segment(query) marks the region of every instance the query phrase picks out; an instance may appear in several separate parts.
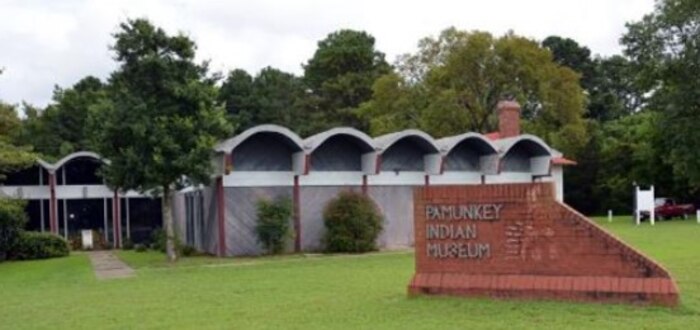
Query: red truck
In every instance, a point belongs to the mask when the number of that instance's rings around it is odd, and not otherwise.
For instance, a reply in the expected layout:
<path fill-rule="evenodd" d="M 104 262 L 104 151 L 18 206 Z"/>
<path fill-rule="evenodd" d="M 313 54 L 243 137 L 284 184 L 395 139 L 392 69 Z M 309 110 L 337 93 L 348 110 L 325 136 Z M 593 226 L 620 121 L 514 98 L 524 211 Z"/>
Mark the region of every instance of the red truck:
<path fill-rule="evenodd" d="M 675 200 L 671 198 L 655 198 L 655 218 L 659 220 L 670 219 L 676 217 L 687 219 L 691 215 L 695 213 L 696 209 L 693 204 L 677 204 Z M 645 220 L 649 218 L 649 212 L 645 211 L 640 212 L 641 219 Z"/>

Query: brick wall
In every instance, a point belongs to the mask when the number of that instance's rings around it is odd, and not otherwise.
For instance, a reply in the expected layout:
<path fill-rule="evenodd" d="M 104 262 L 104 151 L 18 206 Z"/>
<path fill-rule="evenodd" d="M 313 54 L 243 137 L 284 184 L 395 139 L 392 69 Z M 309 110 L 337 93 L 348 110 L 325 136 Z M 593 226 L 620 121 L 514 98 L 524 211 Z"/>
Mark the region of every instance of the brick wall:
<path fill-rule="evenodd" d="M 549 183 L 423 187 L 414 189 L 416 274 L 409 285 L 409 294 L 449 294 L 506 297 L 542 298 L 650 303 L 674 306 L 678 300 L 677 287 L 665 269 L 567 206 L 555 201 L 555 186 Z M 461 206 L 468 205 L 501 205 L 497 219 L 481 220 L 427 219 L 426 207 Z M 429 240 L 428 226 L 437 224 L 452 226 L 470 226 L 472 237 L 450 236 L 435 239 L 435 232 Z M 463 256 L 456 252 L 455 243 L 463 247 Z M 436 251 L 436 246 L 447 248 Z M 442 256 L 437 251 L 445 252 Z"/>

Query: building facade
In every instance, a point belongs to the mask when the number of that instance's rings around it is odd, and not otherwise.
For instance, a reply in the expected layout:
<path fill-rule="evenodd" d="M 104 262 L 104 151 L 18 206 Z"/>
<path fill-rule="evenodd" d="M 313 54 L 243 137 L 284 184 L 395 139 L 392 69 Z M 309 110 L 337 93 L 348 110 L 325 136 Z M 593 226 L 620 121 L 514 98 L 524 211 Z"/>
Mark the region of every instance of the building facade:
<path fill-rule="evenodd" d="M 469 185 L 529 182 L 550 182 L 556 186 L 556 199 L 563 202 L 563 166 L 572 164 L 538 137 L 520 133 L 520 108 L 515 102 L 500 102 L 499 107 L 499 131 L 489 134 L 467 133 L 436 140 L 420 130 L 406 130 L 373 138 L 353 128 L 334 128 L 304 139 L 286 128 L 274 125 L 256 126 L 218 144 L 214 160 L 217 173 L 211 186 L 187 189 L 177 194 L 175 202 L 177 227 L 182 240 L 200 250 L 223 256 L 258 255 L 264 252 L 255 235 L 257 200 L 284 197 L 292 199 L 294 239 L 287 250 L 300 252 L 321 250 L 324 227 L 322 213 L 326 204 L 345 189 L 365 193 L 374 200 L 384 217 L 384 229 L 377 242 L 380 247 L 389 249 L 413 246 L 413 189 L 418 186 Z"/>
<path fill-rule="evenodd" d="M 70 154 L 54 163 L 38 159 L 34 165 L 28 168 L 14 173 L 10 173 L 0 187 L 0 196 L 27 200 L 26 209 L 29 219 L 26 229 L 35 231 L 50 232 L 68 239 L 79 237 L 81 230 L 95 230 L 99 235 L 98 240 L 109 246 L 120 247 L 125 239 L 140 243 L 150 241 L 152 230 L 161 227 L 162 219 L 160 208 L 160 200 L 134 191 L 117 192 L 109 188 L 101 177 L 99 171 L 102 166 L 108 166 L 109 161 L 92 152 L 81 151 Z"/>

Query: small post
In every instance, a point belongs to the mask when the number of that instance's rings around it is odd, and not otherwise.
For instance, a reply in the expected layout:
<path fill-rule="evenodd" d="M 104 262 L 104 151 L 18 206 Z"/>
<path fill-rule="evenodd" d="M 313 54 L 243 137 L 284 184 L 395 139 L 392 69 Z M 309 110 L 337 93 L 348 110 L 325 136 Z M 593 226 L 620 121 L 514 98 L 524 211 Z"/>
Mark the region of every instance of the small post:
<path fill-rule="evenodd" d="M 635 221 L 637 226 L 641 224 L 640 223 L 641 219 L 640 220 L 641 215 L 639 209 L 639 200 L 638 202 L 639 196 L 639 186 L 635 185 L 635 208 L 634 213 Z"/>
<path fill-rule="evenodd" d="M 655 206 L 653 203 L 655 195 L 654 188 L 654 187 L 652 184 L 650 187 L 652 204 L 650 207 L 650 222 L 653 227 L 655 223 Z"/>
<path fill-rule="evenodd" d="M 700 224 L 700 210 L 696 210 L 696 219 L 698 224 Z"/>
<path fill-rule="evenodd" d="M 613 212 L 610 208 L 608 211 L 608 222 L 612 222 L 613 220 Z"/>

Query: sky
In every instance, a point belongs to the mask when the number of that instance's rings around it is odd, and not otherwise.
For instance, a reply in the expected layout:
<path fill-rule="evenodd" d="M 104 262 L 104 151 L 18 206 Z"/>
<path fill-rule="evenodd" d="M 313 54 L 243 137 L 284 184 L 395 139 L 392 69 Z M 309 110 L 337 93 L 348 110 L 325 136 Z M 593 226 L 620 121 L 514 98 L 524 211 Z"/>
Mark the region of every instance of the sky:
<path fill-rule="evenodd" d="M 441 30 L 451 26 L 466 30 L 481 30 L 500 35 L 512 30 L 517 34 L 540 40 L 552 35 L 568 37 L 591 49 L 593 53 L 605 56 L 622 53 L 619 39 L 625 31 L 625 23 L 637 20 L 653 10 L 654 0 L 463 0 L 459 1 L 367 0 L 340 1 L 330 0 L 250 0 L 246 1 L 170 0 L 43 0 L 0 0 L 0 66 L 4 71 L 0 78 L 0 100 L 15 104 L 25 101 L 42 107 L 51 101 L 54 86 L 68 87 L 89 74 L 105 80 L 117 66 L 109 49 L 117 25 L 129 18 L 147 18 L 170 33 L 183 32 L 198 44 L 197 60 L 211 60 L 211 69 L 224 73 L 239 67 L 253 73 L 268 65 L 297 74 L 302 73 L 302 66 L 314 53 L 317 42 L 333 31 L 346 28 L 364 30 L 376 38 L 376 47 L 387 55 L 387 60 L 393 63 L 398 55 L 416 51 L 418 39 L 439 34 Z"/>

